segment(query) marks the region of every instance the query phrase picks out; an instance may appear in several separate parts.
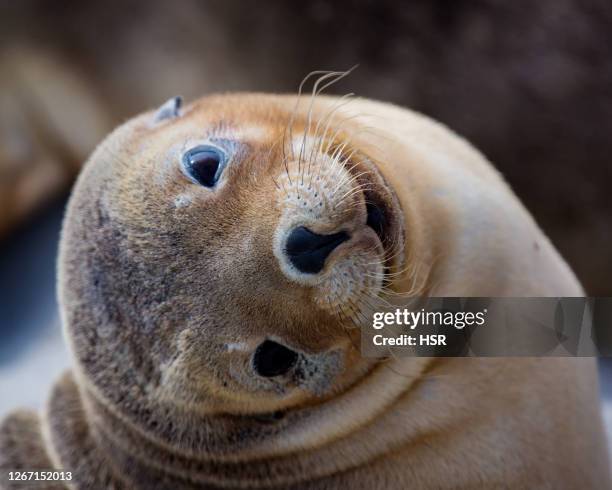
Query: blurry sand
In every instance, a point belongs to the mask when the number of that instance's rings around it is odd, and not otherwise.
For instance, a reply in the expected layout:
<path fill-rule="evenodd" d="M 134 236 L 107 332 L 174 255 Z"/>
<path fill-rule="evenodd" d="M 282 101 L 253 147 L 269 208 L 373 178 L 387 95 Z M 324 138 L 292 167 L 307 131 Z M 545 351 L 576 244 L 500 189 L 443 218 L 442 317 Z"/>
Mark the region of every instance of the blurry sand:
<path fill-rule="evenodd" d="M 70 365 L 68 352 L 64 344 L 59 323 L 57 320 L 53 326 L 39 336 L 34 343 L 29 345 L 20 357 L 0 366 L 0 417 L 16 407 L 42 408 L 53 382 Z"/>

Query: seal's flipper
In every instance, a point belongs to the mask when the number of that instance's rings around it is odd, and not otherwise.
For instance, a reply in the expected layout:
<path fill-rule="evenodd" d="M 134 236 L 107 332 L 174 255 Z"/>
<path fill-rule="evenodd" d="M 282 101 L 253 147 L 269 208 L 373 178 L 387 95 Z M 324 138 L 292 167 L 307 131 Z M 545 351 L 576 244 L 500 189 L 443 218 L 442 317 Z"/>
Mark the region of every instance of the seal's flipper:
<path fill-rule="evenodd" d="M 45 449 L 41 431 L 41 424 L 39 416 L 33 411 L 21 410 L 13 413 L 6 417 L 0 425 L 0 485 L 1 489 L 24 488 L 24 481 L 8 481 L 8 471 L 50 471 L 54 469 Z M 68 488 L 60 482 L 48 482 L 43 488 L 47 490 L 64 490 Z"/>

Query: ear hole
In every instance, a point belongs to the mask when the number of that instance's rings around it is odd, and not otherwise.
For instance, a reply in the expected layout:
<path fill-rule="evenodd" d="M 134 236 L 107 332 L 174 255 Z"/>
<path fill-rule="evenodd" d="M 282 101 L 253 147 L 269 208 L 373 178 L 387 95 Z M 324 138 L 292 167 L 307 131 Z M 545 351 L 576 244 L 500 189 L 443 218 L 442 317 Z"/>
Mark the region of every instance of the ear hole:
<path fill-rule="evenodd" d="M 159 107 L 155 115 L 155 122 L 160 122 L 168 119 L 172 119 L 180 115 L 180 109 L 182 105 L 182 99 L 179 95 L 166 101 L 163 105 Z"/>

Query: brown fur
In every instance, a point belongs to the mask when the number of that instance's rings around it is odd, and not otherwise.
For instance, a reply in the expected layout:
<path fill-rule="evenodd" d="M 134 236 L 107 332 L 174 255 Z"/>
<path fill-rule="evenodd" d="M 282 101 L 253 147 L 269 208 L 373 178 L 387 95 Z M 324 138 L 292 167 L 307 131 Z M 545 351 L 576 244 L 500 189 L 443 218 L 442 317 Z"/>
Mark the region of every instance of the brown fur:
<path fill-rule="evenodd" d="M 358 63 L 360 67 L 338 92 L 350 91 L 415 109 L 443 122 L 466 137 L 490 158 L 556 245 L 591 295 L 612 296 L 612 256 L 608 250 L 612 237 L 612 195 L 609 191 L 612 117 L 612 3 L 608 0 L 540 0 L 536 2 L 503 2 L 499 0 L 419 0 L 408 2 L 393 0 L 318 0 L 310 2 L 262 1 L 254 8 L 244 8 L 239 0 L 182 0 L 180 8 L 161 0 L 127 0 L 113 4 L 98 0 L 24 0 L 2 3 L 0 15 L 0 71 L 4 74 L 0 87 L 0 237 L 32 209 L 44 194 L 70 183 L 77 167 L 110 127 L 178 92 L 191 100 L 200 95 L 228 90 L 295 91 L 300 80 L 309 70 L 346 68 Z M 4 55 L 16 46 L 22 48 L 7 61 Z"/>
<path fill-rule="evenodd" d="M 340 98 L 302 98 L 248 94 L 206 97 L 188 106 L 180 117 L 159 122 L 148 112 L 118 129 L 96 150 L 79 178 L 65 219 L 60 258 L 60 295 L 63 321 L 75 361 L 74 369 L 56 384 L 42 422 L 43 444 L 33 416 L 14 414 L 0 428 L 1 468 L 53 465 L 74 472 L 76 488 L 355 488 L 600 488 L 608 486 L 609 470 L 599 411 L 596 369 L 591 359 L 400 359 L 382 363 L 360 357 L 356 344 L 368 305 L 390 294 L 535 296 L 583 294 L 576 278 L 499 176 L 475 150 L 440 125 L 407 110 L 363 99 L 342 105 Z M 303 222 L 317 231 L 350 230 L 352 238 L 331 254 L 323 272 L 315 277 L 301 275 L 284 262 L 279 246 L 287 229 Z M 233 155 L 222 184 L 213 191 L 193 184 L 182 174 L 179 163 L 182 152 L 204 140 L 225 140 Z M 279 339 L 300 353 L 297 375 L 279 380 L 255 377 L 250 361 L 253 350 L 265 338 Z M 365 224 L 367 198 L 385 208 L 389 223 L 382 241 Z"/>

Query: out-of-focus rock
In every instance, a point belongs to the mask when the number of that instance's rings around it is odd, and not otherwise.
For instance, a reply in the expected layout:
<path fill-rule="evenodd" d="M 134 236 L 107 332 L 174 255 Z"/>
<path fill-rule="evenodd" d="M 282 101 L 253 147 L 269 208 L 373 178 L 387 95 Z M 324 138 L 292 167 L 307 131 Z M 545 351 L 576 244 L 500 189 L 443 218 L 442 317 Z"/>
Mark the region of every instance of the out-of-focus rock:
<path fill-rule="evenodd" d="M 7 51 L 0 55 L 0 72 L 4 74 L 0 81 L 0 237 L 51 198 L 66 188 L 95 144 L 111 129 L 111 123 L 101 102 L 91 92 L 91 87 L 83 82 L 70 64 L 49 57 L 48 53 L 21 49 Z"/>

